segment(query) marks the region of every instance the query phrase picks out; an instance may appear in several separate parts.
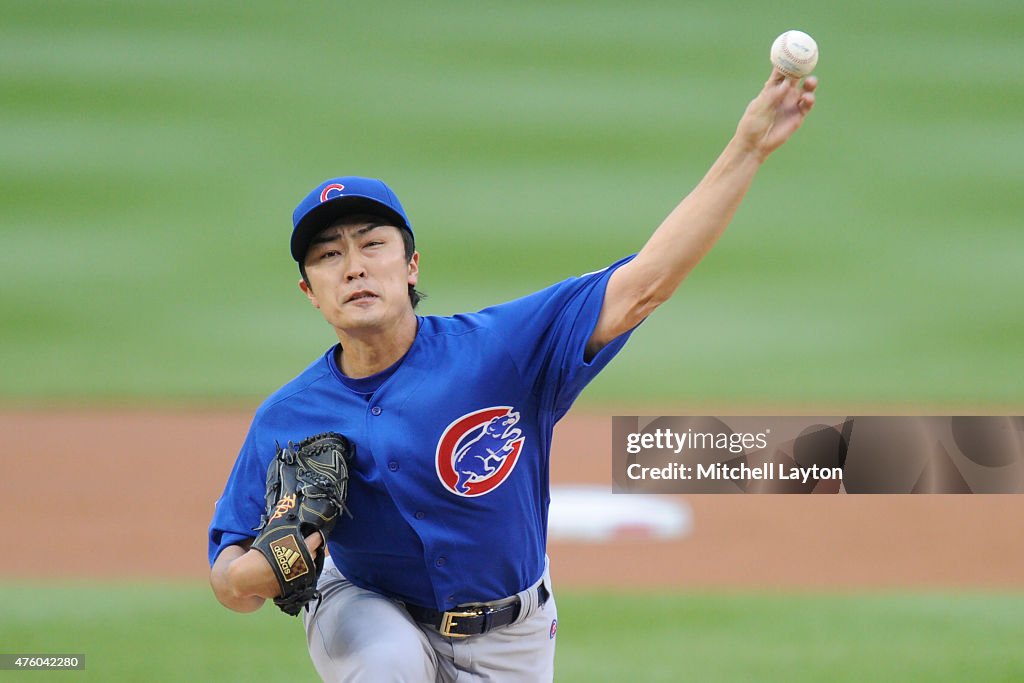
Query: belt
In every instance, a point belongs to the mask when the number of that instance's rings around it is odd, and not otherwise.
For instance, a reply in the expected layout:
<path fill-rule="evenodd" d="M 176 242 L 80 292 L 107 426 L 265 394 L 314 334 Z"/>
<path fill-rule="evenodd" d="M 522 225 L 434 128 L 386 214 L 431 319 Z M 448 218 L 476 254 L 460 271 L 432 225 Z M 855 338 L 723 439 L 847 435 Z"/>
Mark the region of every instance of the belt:
<path fill-rule="evenodd" d="M 518 596 L 486 603 L 471 603 L 458 606 L 449 611 L 440 611 L 409 604 L 405 605 L 406 610 L 416 622 L 430 626 L 444 636 L 452 638 L 462 638 L 486 633 L 491 630 L 510 624 L 519 617 L 522 606 L 521 600 Z M 550 596 L 543 582 L 538 585 L 538 605 L 543 605 Z"/>

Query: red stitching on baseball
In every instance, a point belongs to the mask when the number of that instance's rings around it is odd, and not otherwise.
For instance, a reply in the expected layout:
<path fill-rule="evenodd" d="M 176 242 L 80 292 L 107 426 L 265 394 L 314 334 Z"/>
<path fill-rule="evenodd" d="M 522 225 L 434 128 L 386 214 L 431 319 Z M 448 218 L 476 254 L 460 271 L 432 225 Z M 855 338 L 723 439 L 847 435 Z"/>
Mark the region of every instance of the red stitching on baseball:
<path fill-rule="evenodd" d="M 788 40 L 788 33 L 782 41 L 782 50 L 786 56 L 796 63 L 805 64 L 810 63 L 812 54 L 804 59 L 797 58 L 789 49 Z"/>

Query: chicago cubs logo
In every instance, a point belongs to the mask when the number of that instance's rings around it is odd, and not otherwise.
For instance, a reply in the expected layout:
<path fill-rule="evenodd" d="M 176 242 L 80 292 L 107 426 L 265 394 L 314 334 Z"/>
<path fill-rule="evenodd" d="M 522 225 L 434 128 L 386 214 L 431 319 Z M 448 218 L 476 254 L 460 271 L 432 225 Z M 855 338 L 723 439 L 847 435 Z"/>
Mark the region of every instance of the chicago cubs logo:
<path fill-rule="evenodd" d="M 320 201 L 323 202 L 341 195 L 345 185 L 334 183 L 326 186 L 321 192 L 320 197 Z"/>
<path fill-rule="evenodd" d="M 436 466 L 438 477 L 448 490 L 460 496 L 471 497 L 483 495 L 492 491 L 505 481 L 515 466 L 525 441 L 521 430 L 515 426 L 521 415 L 508 406 L 497 406 L 476 411 L 458 418 L 449 424 L 438 443 L 436 454 Z"/>

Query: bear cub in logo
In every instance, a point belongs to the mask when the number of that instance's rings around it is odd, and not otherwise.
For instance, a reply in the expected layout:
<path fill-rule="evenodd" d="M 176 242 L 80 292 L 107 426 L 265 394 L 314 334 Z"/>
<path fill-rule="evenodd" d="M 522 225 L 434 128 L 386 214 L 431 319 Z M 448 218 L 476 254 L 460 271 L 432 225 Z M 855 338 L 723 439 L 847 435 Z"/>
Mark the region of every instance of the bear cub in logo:
<path fill-rule="evenodd" d="M 521 430 L 513 426 L 521 419 L 519 412 L 511 412 L 506 415 L 493 418 L 482 427 L 479 435 L 462 446 L 458 451 L 454 460 L 454 469 L 458 473 L 457 490 L 464 493 L 468 491 L 467 483 L 482 479 L 498 471 L 505 460 L 514 450 L 512 443 L 522 435 Z"/>

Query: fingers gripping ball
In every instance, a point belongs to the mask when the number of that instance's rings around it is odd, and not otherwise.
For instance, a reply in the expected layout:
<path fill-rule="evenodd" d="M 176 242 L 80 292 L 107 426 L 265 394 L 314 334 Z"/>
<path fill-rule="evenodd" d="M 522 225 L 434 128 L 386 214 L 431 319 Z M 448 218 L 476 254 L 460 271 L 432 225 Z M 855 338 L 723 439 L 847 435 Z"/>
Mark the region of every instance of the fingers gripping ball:
<path fill-rule="evenodd" d="M 348 481 L 348 464 L 352 457 L 353 447 L 346 437 L 335 433 L 325 433 L 308 438 L 297 444 L 289 443 L 285 449 L 278 446 L 276 455 L 268 467 L 265 508 L 260 526 L 255 529 L 259 534 L 251 546 L 267 558 L 281 587 L 281 595 L 273 601 L 281 610 L 293 616 L 298 614 L 306 604 L 320 596 L 315 587 L 324 563 L 324 546 L 318 549 L 314 558 L 309 551 L 304 538 L 318 531 L 328 537 L 345 505 Z"/>

